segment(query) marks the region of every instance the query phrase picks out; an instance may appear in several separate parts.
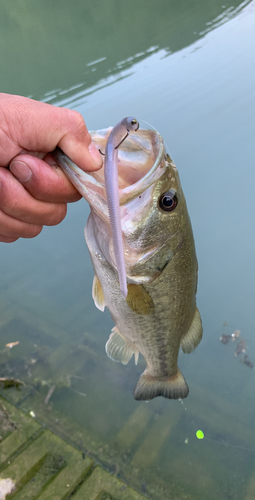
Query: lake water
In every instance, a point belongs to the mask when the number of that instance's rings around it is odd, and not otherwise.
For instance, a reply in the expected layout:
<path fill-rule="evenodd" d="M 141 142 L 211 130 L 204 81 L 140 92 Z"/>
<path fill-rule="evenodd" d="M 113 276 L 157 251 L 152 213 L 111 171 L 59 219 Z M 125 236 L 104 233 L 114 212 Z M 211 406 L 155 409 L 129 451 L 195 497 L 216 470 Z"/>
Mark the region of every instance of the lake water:
<path fill-rule="evenodd" d="M 83 235 L 89 208 L 84 200 L 70 206 L 67 217 L 59 226 L 47 228 L 34 240 L 20 240 L 13 244 L 1 244 L 0 283 L 0 376 L 16 376 L 27 384 L 20 392 L 10 389 L 1 393 L 25 412 L 33 411 L 39 420 L 135 488 L 152 499 L 201 500 L 253 500 L 255 496 L 255 370 L 243 364 L 244 354 L 234 355 L 238 341 L 221 344 L 220 336 L 238 329 L 246 342 L 249 359 L 255 363 L 255 291 L 254 266 L 255 244 L 255 166 L 254 157 L 255 133 L 255 1 L 210 0 L 156 0 L 120 2 L 116 0 L 44 2 L 1 0 L 0 35 L 0 90 L 75 109 L 82 113 L 90 131 L 114 125 L 125 116 L 134 115 L 145 129 L 142 119 L 152 124 L 162 135 L 179 171 L 193 227 L 199 265 L 199 278 L 197 300 L 203 321 L 204 337 L 196 351 L 189 355 L 180 354 L 179 365 L 190 387 L 190 395 L 182 402 L 157 398 L 149 403 L 133 401 L 132 390 L 144 367 L 143 361 L 125 366 L 112 362 L 105 354 L 104 347 L 113 324 L 108 312 L 102 314 L 94 306 L 91 295 L 93 272 Z M 20 344 L 10 350 L 5 345 L 16 340 Z M 198 440 L 195 433 L 201 428 L 205 439 Z"/>

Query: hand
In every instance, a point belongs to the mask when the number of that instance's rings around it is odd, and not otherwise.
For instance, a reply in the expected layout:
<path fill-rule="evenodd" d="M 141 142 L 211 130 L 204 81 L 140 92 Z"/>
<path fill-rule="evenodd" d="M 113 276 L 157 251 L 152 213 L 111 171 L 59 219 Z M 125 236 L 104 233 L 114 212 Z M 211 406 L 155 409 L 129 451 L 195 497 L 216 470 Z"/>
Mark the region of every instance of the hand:
<path fill-rule="evenodd" d="M 0 94 L 0 242 L 15 242 L 19 237 L 28 238 L 37 236 L 41 231 L 44 225 L 55 225 L 61 222 L 66 215 L 67 203 L 77 201 L 81 197 L 58 166 L 50 152 L 58 146 L 81 168 L 86 171 L 95 171 L 102 167 L 102 157 L 93 144 L 85 123 L 82 117 L 78 112 L 35 101 L 24 97 Z"/>

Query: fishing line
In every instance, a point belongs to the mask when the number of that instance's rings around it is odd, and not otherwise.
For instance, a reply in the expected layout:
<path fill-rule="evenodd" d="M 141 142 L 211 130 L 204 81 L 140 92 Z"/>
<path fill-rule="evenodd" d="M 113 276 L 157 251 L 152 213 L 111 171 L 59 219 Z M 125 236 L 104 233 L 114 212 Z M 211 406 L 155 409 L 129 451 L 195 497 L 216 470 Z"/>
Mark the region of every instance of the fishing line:
<path fill-rule="evenodd" d="M 119 147 L 125 140 L 128 136 L 129 135 L 129 131 L 128 130 L 125 136 L 124 136 L 118 144 L 119 145 L 116 145 L 114 149 L 118 149 Z"/>
<path fill-rule="evenodd" d="M 205 439 L 205 441 L 210 441 L 219 445 L 225 446 L 226 447 L 233 448 L 245 451 L 255 452 L 255 449 L 243 446 L 238 445 L 234 445 L 230 443 L 222 441 L 217 440 L 204 435 L 204 432 L 200 429 L 196 429 L 195 433 L 196 437 L 200 440 Z M 177 400 L 183 405 L 185 411 L 189 411 L 188 410 L 184 403 L 182 399 L 181 398 Z M 192 418 L 192 416 L 190 416 L 189 420 L 192 424 L 195 429 L 197 427 L 196 426 Z M 185 442 L 187 442 L 186 439 Z"/>
<path fill-rule="evenodd" d="M 186 412 L 187 410 L 187 409 L 182 399 L 180 397 L 178 400 L 183 406 L 185 410 Z"/>
<path fill-rule="evenodd" d="M 160 134 L 160 133 L 153 125 L 146 121 L 142 119 L 139 121 L 142 122 L 148 125 L 154 130 L 158 133 Z M 168 145 L 164 139 L 163 139 L 165 147 L 165 148 L 169 154 L 171 158 L 170 149 L 168 146 Z"/>

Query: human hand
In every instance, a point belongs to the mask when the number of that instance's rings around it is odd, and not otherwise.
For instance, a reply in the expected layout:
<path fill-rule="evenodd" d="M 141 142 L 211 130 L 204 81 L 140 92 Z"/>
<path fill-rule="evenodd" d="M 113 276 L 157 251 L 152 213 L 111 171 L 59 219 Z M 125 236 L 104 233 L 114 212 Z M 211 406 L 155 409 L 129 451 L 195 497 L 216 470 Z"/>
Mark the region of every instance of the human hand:
<path fill-rule="evenodd" d="M 6 94 L 0 94 L 0 242 L 15 242 L 19 237 L 30 238 L 37 236 L 41 231 L 44 225 L 55 225 L 61 222 L 66 215 L 67 203 L 77 201 L 81 197 L 58 166 L 50 153 L 58 146 L 81 168 L 86 171 L 95 171 L 102 167 L 102 157 L 93 144 L 85 123 L 82 117 L 78 112 L 54 106 L 23 97 Z"/>

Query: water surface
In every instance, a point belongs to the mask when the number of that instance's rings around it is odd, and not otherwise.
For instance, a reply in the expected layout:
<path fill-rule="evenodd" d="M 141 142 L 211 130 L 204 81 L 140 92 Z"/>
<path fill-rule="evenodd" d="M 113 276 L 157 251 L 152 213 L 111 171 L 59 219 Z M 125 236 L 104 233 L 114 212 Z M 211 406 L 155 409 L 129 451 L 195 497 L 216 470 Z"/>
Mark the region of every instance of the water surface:
<path fill-rule="evenodd" d="M 136 367 L 132 361 L 126 367 L 112 362 L 105 354 L 104 347 L 113 324 L 109 313 L 102 314 L 94 307 L 91 295 L 93 272 L 82 232 L 90 209 L 84 200 L 70 206 L 65 221 L 55 228 L 45 228 L 35 240 L 20 240 L 12 245 L 1 244 L 0 323 L 0 375 L 15 376 L 25 381 L 26 386 L 20 393 L 14 390 L 4 391 L 6 397 L 27 412 L 33 410 L 37 418 L 150 498 L 167 499 L 250 500 L 255 496 L 255 428 L 254 421 L 255 371 L 242 363 L 244 356 L 234 357 L 236 343 L 222 344 L 219 339 L 222 333 L 229 334 L 239 328 L 248 345 L 247 354 L 255 363 L 254 268 L 255 241 L 254 230 L 255 200 L 254 196 L 255 78 L 255 2 L 182 0 L 178 3 L 165 0 L 121 3 L 116 1 L 34 2 L 26 0 L 17 3 L 1 1 L 0 35 L 1 91 L 25 95 L 58 105 L 70 107 L 82 113 L 90 130 L 108 127 L 128 115 L 135 115 L 139 121 L 146 120 L 159 130 L 179 171 L 193 227 L 199 264 L 198 304 L 204 325 L 204 340 L 193 354 L 180 356 L 180 367 L 190 387 L 190 396 L 182 403 L 158 398 L 148 403 L 133 401 L 132 390 L 144 366 L 142 359 Z M 18 340 L 20 344 L 9 351 L 4 345 Z M 197 429 L 203 429 L 204 440 L 196 439 Z M 55 389 L 47 405 L 45 399 L 53 385 Z"/>

